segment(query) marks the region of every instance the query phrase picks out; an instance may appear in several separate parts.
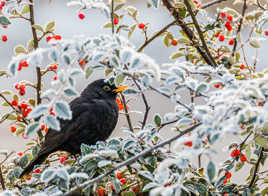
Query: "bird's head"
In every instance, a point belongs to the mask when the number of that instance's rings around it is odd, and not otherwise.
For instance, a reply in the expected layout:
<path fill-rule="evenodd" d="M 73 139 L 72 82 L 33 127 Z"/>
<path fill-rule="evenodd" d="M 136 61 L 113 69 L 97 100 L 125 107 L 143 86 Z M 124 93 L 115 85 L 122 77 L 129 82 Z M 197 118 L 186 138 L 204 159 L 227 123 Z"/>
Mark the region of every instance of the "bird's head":
<path fill-rule="evenodd" d="M 81 95 L 85 95 L 89 97 L 95 98 L 104 99 L 110 98 L 115 99 L 118 93 L 119 93 L 126 89 L 128 87 L 122 86 L 116 87 L 115 85 L 110 83 L 110 82 L 103 79 L 98 79 L 100 80 L 97 80 L 88 85 L 88 87 L 83 91 Z"/>

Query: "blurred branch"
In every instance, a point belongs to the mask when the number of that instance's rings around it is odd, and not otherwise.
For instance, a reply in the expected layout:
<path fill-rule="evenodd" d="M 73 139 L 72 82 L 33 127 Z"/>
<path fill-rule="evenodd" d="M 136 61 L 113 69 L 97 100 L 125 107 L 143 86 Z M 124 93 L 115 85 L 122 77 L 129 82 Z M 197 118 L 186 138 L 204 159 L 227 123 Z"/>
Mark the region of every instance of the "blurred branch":
<path fill-rule="evenodd" d="M 257 161 L 254 169 L 253 176 L 250 182 L 249 187 L 250 188 L 254 185 L 257 174 L 259 167 L 260 164 L 263 157 L 263 153 L 264 149 L 265 148 L 261 147 L 261 150 Z"/>
<path fill-rule="evenodd" d="M 205 4 L 201 6 L 201 9 L 205 9 L 214 5 L 227 1 L 228 0 L 214 0 L 216 1 L 212 1 Z"/>
<path fill-rule="evenodd" d="M 232 51 L 232 55 L 233 57 L 236 51 L 237 45 L 237 38 L 239 35 L 242 27 L 245 14 L 247 7 L 247 0 L 244 0 L 243 8 L 242 9 L 242 13 L 239 23 L 238 28 L 236 34 L 236 39 L 234 39 L 234 46 Z"/>
<path fill-rule="evenodd" d="M 194 129 L 201 125 L 201 123 L 199 123 L 181 132 L 175 136 L 162 142 L 157 145 L 153 146 L 153 147 L 143 151 L 135 156 L 132 157 L 123 162 L 120 163 L 109 171 L 91 180 L 89 180 L 82 184 L 77 186 L 77 188 L 72 189 L 71 192 L 68 193 L 63 196 L 65 196 L 69 195 L 77 191 L 77 190 L 86 188 L 88 186 L 100 181 L 104 178 L 111 174 L 122 167 L 129 165 L 136 161 L 141 157 L 143 157 L 148 154 L 159 148 L 171 143 L 176 140 L 188 133 L 192 132 Z"/>
<path fill-rule="evenodd" d="M 195 47 L 198 52 L 204 60 L 208 65 L 214 65 L 213 63 L 206 52 L 200 47 L 199 42 L 194 33 L 187 25 L 184 21 L 184 17 L 183 19 L 181 16 L 170 2 L 170 0 L 164 0 L 162 1 L 164 5 L 169 11 L 172 16 L 176 19 L 177 23 L 181 28 L 183 32 L 187 35 L 188 39 L 192 42 L 193 47 Z"/>
<path fill-rule="evenodd" d="M 268 10 L 263 6 L 262 6 L 259 0 L 256 1 L 259 8 L 265 11 Z"/>
<path fill-rule="evenodd" d="M 176 20 L 170 23 L 160 30 L 154 35 L 152 37 L 145 41 L 143 45 L 141 46 L 140 47 L 137 51 L 140 52 L 142 52 L 145 47 L 149 44 L 155 39 L 167 30 L 167 29 L 175 24 L 176 24 L 177 21 Z"/>
<path fill-rule="evenodd" d="M 217 66 L 217 64 L 213 57 L 212 56 L 210 52 L 206 43 L 205 39 L 198 22 L 193 12 L 190 4 L 188 0 L 184 0 L 184 3 L 193 21 L 195 27 L 198 33 L 200 39 L 202 43 L 202 46 L 206 52 L 207 55 L 210 60 L 211 65 L 216 66 Z"/>
<path fill-rule="evenodd" d="M 33 26 L 35 23 L 34 17 L 34 13 L 33 0 L 29 0 L 30 4 L 29 3 L 30 13 L 30 20 L 32 32 L 34 44 L 34 48 L 37 49 L 38 47 L 38 39 L 36 30 Z"/>

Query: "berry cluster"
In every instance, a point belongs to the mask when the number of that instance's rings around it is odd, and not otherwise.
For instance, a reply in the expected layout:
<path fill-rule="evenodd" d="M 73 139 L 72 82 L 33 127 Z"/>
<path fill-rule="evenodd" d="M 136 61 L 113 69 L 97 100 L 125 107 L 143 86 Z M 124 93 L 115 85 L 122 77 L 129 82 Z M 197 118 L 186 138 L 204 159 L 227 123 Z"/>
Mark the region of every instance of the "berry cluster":
<path fill-rule="evenodd" d="M 47 43 L 48 42 L 53 39 L 57 40 L 61 40 L 62 39 L 61 35 L 56 35 L 52 36 L 47 36 L 46 39 Z"/>
<path fill-rule="evenodd" d="M 239 149 L 234 149 L 231 153 L 231 157 L 234 158 L 240 157 L 240 161 L 242 162 L 246 162 L 247 160 L 246 156 L 244 154 L 243 155 Z"/>
<path fill-rule="evenodd" d="M 24 103 L 24 102 L 20 104 L 15 100 L 14 100 L 11 102 L 13 106 L 17 107 L 21 112 L 23 116 L 23 117 L 27 117 L 28 115 L 32 110 L 33 109 L 29 107 L 28 104 Z"/>
<path fill-rule="evenodd" d="M 15 87 L 15 89 L 19 90 L 19 94 L 20 96 L 24 96 L 26 92 L 25 88 L 27 87 L 23 84 L 16 83 L 14 87 Z"/>
<path fill-rule="evenodd" d="M 23 67 L 28 67 L 29 65 L 27 61 L 26 60 L 22 60 L 22 62 L 21 60 L 18 67 L 18 71 L 21 71 Z"/>

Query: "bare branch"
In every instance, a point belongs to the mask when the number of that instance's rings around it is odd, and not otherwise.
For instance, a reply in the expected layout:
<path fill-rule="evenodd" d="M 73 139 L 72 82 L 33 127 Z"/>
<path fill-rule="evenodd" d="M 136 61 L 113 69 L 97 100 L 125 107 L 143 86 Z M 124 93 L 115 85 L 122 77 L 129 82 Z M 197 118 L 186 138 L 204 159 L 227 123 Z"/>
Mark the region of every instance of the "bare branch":
<path fill-rule="evenodd" d="M 228 0 L 214 0 L 216 1 L 212 1 L 205 4 L 201 6 L 201 9 L 205 9 L 217 4 L 227 1 Z"/>

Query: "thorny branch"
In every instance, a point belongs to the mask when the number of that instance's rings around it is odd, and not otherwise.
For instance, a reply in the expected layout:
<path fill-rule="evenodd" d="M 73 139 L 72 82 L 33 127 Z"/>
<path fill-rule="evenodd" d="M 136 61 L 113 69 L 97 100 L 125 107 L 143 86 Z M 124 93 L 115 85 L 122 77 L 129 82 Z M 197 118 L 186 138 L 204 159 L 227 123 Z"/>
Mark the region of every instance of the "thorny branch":
<path fill-rule="evenodd" d="M 120 163 L 112 169 L 109 171 L 91 180 L 87 181 L 79 186 L 79 187 L 72 189 L 71 192 L 67 193 L 65 196 L 68 194 L 69 196 L 72 192 L 76 192 L 77 190 L 86 188 L 88 186 L 100 181 L 101 180 L 114 172 L 122 167 L 126 166 L 131 164 L 137 160 L 141 157 L 143 157 L 148 154 L 159 148 L 171 143 L 176 140 L 188 133 L 192 132 L 194 129 L 201 125 L 201 123 L 199 123 L 185 130 L 180 132 L 180 133 L 173 137 L 164 141 L 157 145 L 153 146 L 153 147 L 143 151 L 135 156 L 125 161 Z"/>

